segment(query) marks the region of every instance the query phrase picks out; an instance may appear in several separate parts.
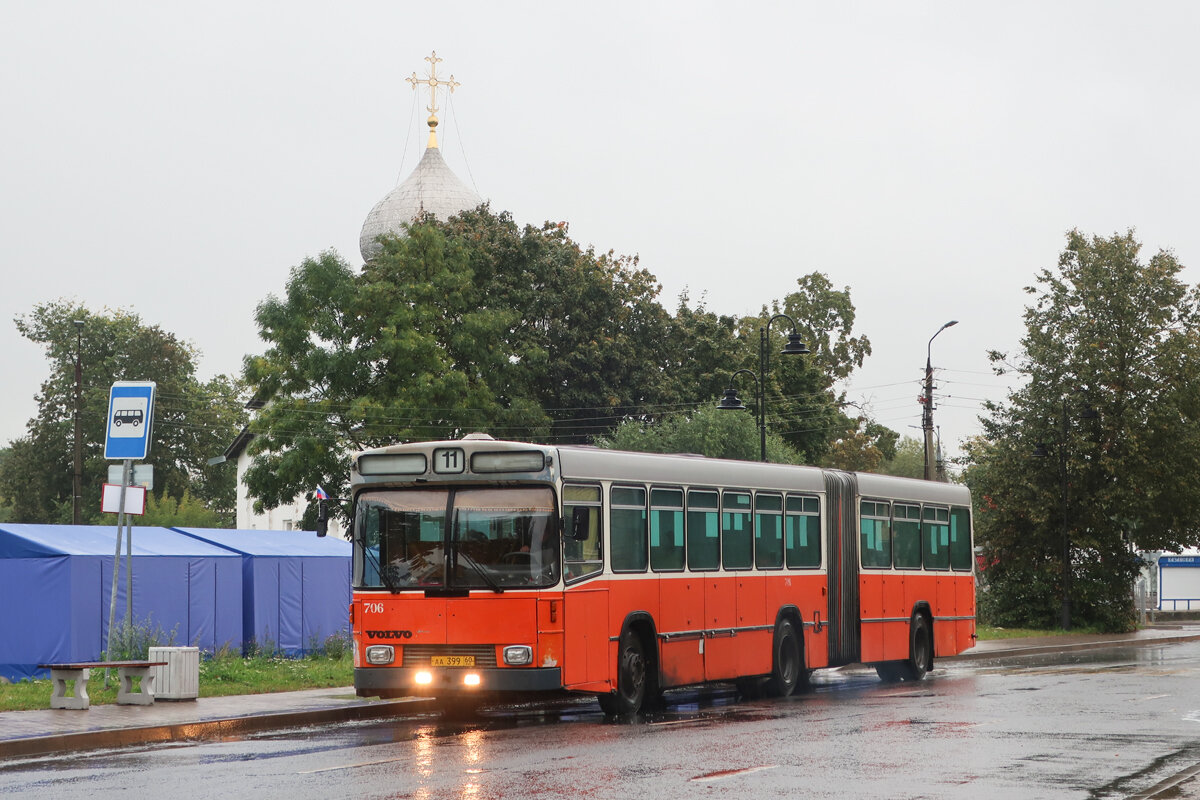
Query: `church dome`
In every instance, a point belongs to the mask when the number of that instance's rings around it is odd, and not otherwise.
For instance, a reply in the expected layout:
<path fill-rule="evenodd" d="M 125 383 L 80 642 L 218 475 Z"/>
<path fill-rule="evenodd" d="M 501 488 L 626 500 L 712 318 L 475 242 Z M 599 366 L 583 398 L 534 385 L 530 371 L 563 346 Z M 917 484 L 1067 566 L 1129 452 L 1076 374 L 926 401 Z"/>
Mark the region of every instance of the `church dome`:
<path fill-rule="evenodd" d="M 403 226 L 425 212 L 443 221 L 463 211 L 475 208 L 483 202 L 479 195 L 464 184 L 447 166 L 439 151 L 436 138 L 438 104 L 437 92 L 440 87 L 452 93 L 459 84 L 452 74 L 448 80 L 438 78 L 437 65 L 441 60 L 434 51 L 426 60 L 430 65 L 429 75 L 422 80 L 414 73 L 408 80 L 416 90 L 419 86 L 428 86 L 430 93 L 429 117 L 427 123 L 430 129 L 428 145 L 422 158 L 410 176 L 375 205 L 366 218 L 360 234 L 360 250 L 364 261 L 370 261 L 383 251 L 377 239 L 383 234 L 404 235 Z"/>
<path fill-rule="evenodd" d="M 464 184 L 449 168 L 435 144 L 426 149 L 421 160 L 410 176 L 375 205 L 366 218 L 360 234 L 360 251 L 365 262 L 379 255 L 382 250 L 377 238 L 384 234 L 403 235 L 403 224 L 412 222 L 419 214 L 428 213 L 443 221 L 456 214 L 476 207 L 483 202 L 479 195 Z"/>

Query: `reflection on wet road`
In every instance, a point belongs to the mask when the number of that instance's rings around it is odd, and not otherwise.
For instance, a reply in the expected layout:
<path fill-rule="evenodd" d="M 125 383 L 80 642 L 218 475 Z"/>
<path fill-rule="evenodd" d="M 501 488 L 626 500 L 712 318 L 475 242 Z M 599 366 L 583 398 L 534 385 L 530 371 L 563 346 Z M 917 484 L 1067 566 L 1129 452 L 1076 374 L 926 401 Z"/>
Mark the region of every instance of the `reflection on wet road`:
<path fill-rule="evenodd" d="M 665 709 L 630 721 L 605 718 L 592 698 L 565 698 L 491 706 L 472 719 L 451 719 L 427 709 L 404 718 L 279 732 L 242 739 L 0 763 L 0 793 L 60 798 L 152 797 L 367 797 L 422 798 L 700 796 L 741 797 L 1103 798 L 1188 797 L 1200 759 L 1200 642 L 988 661 L 946 661 L 922 683 L 881 684 L 872 669 L 856 668 L 818 672 L 808 693 L 781 700 L 743 700 L 728 686 L 671 692 Z"/>

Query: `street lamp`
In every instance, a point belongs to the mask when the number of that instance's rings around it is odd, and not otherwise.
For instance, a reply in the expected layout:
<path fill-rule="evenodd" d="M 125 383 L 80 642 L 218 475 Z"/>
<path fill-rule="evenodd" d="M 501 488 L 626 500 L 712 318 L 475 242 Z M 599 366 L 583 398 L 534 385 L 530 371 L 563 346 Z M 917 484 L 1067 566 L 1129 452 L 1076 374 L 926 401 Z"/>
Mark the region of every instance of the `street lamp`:
<path fill-rule="evenodd" d="M 74 320 L 77 333 L 77 344 L 75 358 L 74 385 L 74 466 L 73 493 L 73 525 L 81 525 L 82 464 L 81 417 L 81 396 L 82 372 L 81 339 L 84 320 Z"/>
<path fill-rule="evenodd" d="M 794 320 L 788 314 L 775 314 L 759 329 L 760 337 L 759 369 L 757 374 L 749 369 L 741 369 L 732 374 L 730 386 L 725 391 L 724 396 L 717 406 L 719 410 L 745 410 L 745 406 L 737 396 L 733 386 L 733 379 L 742 374 L 748 374 L 755 380 L 757 413 L 760 438 L 760 461 L 767 462 L 766 441 L 765 380 L 769 367 L 769 352 L 766 344 L 768 331 L 772 323 L 778 319 L 786 319 L 791 324 L 792 332 L 788 334 L 788 342 L 781 351 L 781 355 L 807 355 L 811 352 L 801 338 Z"/>
<path fill-rule="evenodd" d="M 925 388 L 923 400 L 923 413 L 924 449 L 925 459 L 924 476 L 925 480 L 934 480 L 933 415 L 933 372 L 931 364 L 931 350 L 932 342 L 943 330 L 958 324 L 958 320 L 951 320 L 939 328 L 929 340 L 927 347 L 927 361 L 925 375 Z"/>
<path fill-rule="evenodd" d="M 1068 518 L 1069 498 L 1069 485 L 1067 472 L 1068 460 L 1069 423 L 1068 416 L 1068 395 L 1063 395 L 1062 402 L 1060 441 L 1058 446 L 1061 510 L 1062 583 L 1062 594 L 1060 616 L 1061 627 L 1065 630 L 1069 629 L 1071 624 L 1071 584 L 1072 572 Z M 1047 458 L 1050 454 L 1046 442 L 1038 442 L 1032 456 L 1039 458 Z M 1079 415 L 1083 419 L 1097 419 L 1099 415 L 1091 406 L 1085 406 Z"/>

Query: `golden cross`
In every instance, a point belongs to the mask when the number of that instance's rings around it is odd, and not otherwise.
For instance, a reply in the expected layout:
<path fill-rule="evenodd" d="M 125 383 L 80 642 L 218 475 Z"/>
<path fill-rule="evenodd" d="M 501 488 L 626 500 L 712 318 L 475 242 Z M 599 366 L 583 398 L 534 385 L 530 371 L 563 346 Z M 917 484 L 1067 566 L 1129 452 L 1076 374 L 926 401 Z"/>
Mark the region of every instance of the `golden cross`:
<path fill-rule="evenodd" d="M 437 104 L 437 91 L 439 87 L 446 87 L 451 93 L 461 84 L 454 80 L 453 74 L 450 75 L 449 80 L 441 80 L 437 75 L 437 63 L 444 60 L 436 56 L 436 51 L 432 51 L 431 56 L 424 59 L 430 63 L 429 75 L 424 79 L 419 79 L 415 70 L 411 77 L 405 79 L 417 90 L 419 84 L 427 84 L 430 89 L 430 105 L 426 107 L 430 114 L 427 122 L 430 128 L 429 147 L 437 148 L 436 134 L 438 105 Z"/>

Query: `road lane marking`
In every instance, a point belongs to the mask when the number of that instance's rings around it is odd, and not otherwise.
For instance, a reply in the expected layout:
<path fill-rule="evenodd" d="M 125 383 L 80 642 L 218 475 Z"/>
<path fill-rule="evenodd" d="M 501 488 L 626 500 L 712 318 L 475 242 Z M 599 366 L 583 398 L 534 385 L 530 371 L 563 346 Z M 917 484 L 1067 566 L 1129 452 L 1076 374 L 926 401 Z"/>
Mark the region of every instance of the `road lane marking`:
<path fill-rule="evenodd" d="M 777 769 L 779 765 L 766 765 L 756 767 L 734 770 L 728 770 L 716 772 L 694 777 L 688 780 L 692 782 L 712 782 L 726 779 L 731 777 L 740 776 L 762 771 Z"/>
<path fill-rule="evenodd" d="M 336 766 L 303 771 L 299 771 L 297 774 L 304 775 L 328 772 L 390 763 L 394 763 L 400 761 L 409 760 L 408 756 L 401 758 L 395 758 L 373 761 L 361 762 Z"/>

